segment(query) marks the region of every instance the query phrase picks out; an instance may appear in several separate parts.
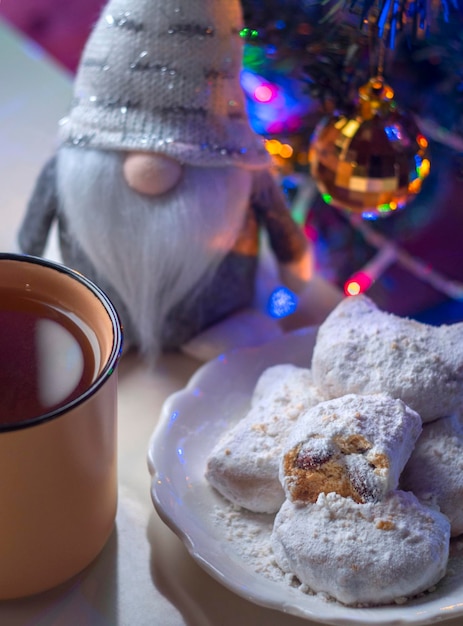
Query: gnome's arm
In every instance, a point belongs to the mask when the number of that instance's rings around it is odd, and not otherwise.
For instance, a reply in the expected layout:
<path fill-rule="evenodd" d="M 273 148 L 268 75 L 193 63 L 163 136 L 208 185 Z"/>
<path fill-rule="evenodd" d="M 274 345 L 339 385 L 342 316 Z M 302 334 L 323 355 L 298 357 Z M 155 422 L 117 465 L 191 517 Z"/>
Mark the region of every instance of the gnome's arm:
<path fill-rule="evenodd" d="M 280 277 L 284 284 L 296 293 L 300 293 L 313 276 L 313 253 L 311 245 L 300 228 L 293 219 L 288 208 L 282 191 L 274 177 L 269 170 L 263 170 L 255 173 L 251 204 L 259 222 L 267 230 L 270 246 L 277 260 Z"/>
<path fill-rule="evenodd" d="M 28 204 L 26 214 L 22 223 L 18 236 L 18 241 L 21 251 L 27 254 L 38 256 L 42 255 L 46 245 L 51 226 L 57 214 L 58 200 L 56 186 L 56 157 L 54 156 L 46 163 L 39 176 Z"/>

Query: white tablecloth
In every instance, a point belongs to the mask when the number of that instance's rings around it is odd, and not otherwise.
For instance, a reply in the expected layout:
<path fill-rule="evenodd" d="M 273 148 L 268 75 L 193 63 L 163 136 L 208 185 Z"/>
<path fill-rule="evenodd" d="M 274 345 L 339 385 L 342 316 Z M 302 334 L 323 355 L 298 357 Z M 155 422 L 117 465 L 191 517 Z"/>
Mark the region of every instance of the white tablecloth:
<path fill-rule="evenodd" d="M 91 566 L 74 580 L 60 588 L 33 598 L 0 603 L 0 624 L 6 626 L 151 626 L 309 626 L 315 623 L 259 607 L 231 593 L 208 575 L 192 560 L 181 542 L 164 524 L 155 512 L 150 497 L 150 478 L 146 463 L 147 448 L 164 400 L 173 392 L 183 387 L 200 364 L 195 359 L 175 354 L 162 357 L 155 370 L 151 371 L 134 355 L 123 357 L 119 369 L 119 467 L 120 499 L 115 531 L 102 553 Z M 55 148 L 57 122 L 67 111 L 71 93 L 70 78 L 36 47 L 0 24 L 0 237 L 0 251 L 16 250 L 15 236 L 36 177 L 42 165 Z M 59 258 L 54 238 L 47 247 L 47 257 Z M 461 626 L 462 620 L 447 621 L 448 626 Z"/>

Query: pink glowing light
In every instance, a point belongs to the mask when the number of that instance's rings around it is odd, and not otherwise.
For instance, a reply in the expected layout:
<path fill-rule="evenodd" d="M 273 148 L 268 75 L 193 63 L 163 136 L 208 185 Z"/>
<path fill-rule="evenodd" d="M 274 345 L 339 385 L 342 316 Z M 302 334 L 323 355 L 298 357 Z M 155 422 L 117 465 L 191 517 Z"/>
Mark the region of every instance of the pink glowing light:
<path fill-rule="evenodd" d="M 268 103 L 275 99 L 276 93 L 274 89 L 270 85 L 266 84 L 260 84 L 254 91 L 254 97 L 256 101 L 263 103 Z"/>
<path fill-rule="evenodd" d="M 367 274 L 363 272 L 358 272 L 350 278 L 346 282 L 344 286 L 344 291 L 347 296 L 353 296 L 358 294 L 363 293 L 369 289 L 373 281 L 371 277 Z"/>

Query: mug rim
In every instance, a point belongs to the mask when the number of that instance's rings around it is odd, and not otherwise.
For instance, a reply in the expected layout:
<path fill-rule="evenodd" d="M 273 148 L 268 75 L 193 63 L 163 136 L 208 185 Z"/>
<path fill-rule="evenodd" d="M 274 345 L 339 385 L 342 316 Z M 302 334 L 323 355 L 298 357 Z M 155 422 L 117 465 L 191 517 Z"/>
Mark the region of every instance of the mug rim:
<path fill-rule="evenodd" d="M 88 388 L 72 400 L 53 410 L 28 419 L 13 423 L 0 424 L 0 433 L 20 430 L 39 425 L 59 417 L 85 402 L 97 392 L 114 372 L 122 353 L 123 335 L 122 325 L 116 309 L 104 291 L 84 275 L 60 263 L 47 259 L 31 255 L 0 252 L 0 261 L 5 260 L 28 263 L 42 266 L 66 275 L 80 283 L 96 296 L 106 311 L 110 319 L 113 330 L 113 338 L 111 352 L 99 374 Z"/>

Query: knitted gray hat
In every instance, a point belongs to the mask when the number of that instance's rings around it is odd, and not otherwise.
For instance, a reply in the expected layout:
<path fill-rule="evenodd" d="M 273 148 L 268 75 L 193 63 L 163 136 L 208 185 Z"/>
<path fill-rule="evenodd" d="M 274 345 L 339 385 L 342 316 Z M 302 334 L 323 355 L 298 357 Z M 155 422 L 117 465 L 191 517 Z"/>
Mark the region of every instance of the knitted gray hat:
<path fill-rule="evenodd" d="M 268 167 L 269 159 L 262 140 L 250 127 L 240 82 L 242 58 L 242 42 L 240 32 L 242 15 L 239 0 L 110 0 L 103 11 L 85 47 L 75 81 L 74 97 L 69 116 L 62 121 L 60 127 L 61 139 L 67 144 L 102 149 L 156 151 L 194 165 L 237 165 L 250 168 Z"/>

